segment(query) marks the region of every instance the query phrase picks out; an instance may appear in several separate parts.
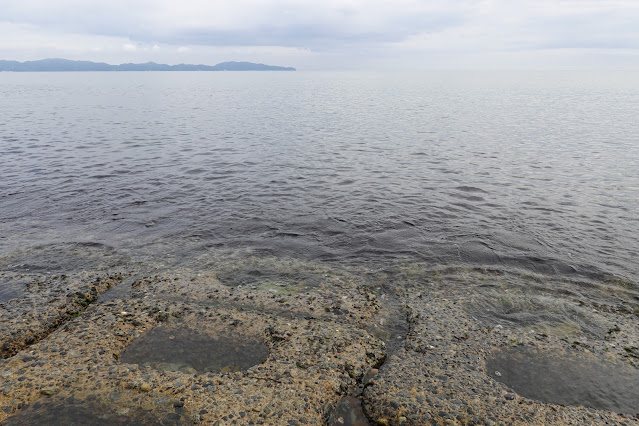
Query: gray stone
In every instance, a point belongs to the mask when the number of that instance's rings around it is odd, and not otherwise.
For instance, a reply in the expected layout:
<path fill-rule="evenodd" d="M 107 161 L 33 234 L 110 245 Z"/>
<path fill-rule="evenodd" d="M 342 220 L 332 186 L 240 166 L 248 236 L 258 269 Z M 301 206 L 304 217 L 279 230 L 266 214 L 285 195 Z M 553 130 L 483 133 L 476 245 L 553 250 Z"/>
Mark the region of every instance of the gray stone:
<path fill-rule="evenodd" d="M 40 393 L 47 396 L 51 396 L 57 393 L 58 391 L 59 390 L 55 387 L 48 387 L 41 389 Z"/>

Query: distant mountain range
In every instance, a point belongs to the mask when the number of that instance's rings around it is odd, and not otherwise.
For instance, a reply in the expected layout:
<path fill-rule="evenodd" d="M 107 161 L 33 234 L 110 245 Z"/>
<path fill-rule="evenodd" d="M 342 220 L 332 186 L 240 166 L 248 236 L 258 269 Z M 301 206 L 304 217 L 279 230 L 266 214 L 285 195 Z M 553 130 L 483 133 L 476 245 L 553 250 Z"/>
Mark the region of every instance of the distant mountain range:
<path fill-rule="evenodd" d="M 47 59 L 23 62 L 0 60 L 0 71 L 29 72 L 49 72 L 80 71 L 295 71 L 295 68 L 275 66 L 246 62 L 224 62 L 213 66 L 184 64 L 174 65 L 159 64 L 152 62 L 143 63 L 139 64 L 129 63 L 117 65 L 87 61 L 77 61 L 55 58 L 57 59 Z"/>

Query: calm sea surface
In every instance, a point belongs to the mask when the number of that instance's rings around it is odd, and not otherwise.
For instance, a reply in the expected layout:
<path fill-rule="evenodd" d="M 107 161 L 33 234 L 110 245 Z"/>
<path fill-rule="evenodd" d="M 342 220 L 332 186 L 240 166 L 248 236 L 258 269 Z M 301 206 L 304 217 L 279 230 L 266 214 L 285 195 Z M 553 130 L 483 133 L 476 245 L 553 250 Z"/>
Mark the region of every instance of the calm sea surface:
<path fill-rule="evenodd" d="M 639 270 L 639 77 L 636 73 L 574 73 L 570 72 L 456 73 L 139 73 L 0 73 L 0 252 L 6 268 L 57 269 L 68 267 L 56 252 L 97 249 L 117 254 L 119 260 L 147 256 L 180 265 L 214 250 L 243 250 L 259 256 L 292 257 L 307 261 L 370 265 L 412 261 L 435 265 L 472 265 L 592 279 L 614 275 L 634 282 Z"/>
<path fill-rule="evenodd" d="M 517 346 L 486 359 L 486 373 L 530 398 L 634 413 L 637 405 L 637 370 L 627 366 L 637 362 L 639 288 L 639 73 L 461 73 L 271 73 L 267 72 L 106 73 L 0 73 L 0 308 L 29 310 L 33 301 L 47 302 L 46 294 L 33 298 L 40 282 L 81 271 L 123 272 L 127 278 L 102 300 L 131 297 L 131 284 L 143 275 L 166 280 L 212 273 L 223 285 L 287 294 L 311 291 L 314 286 L 337 296 L 347 284 L 379 295 L 381 309 L 367 330 L 386 341 L 387 354 L 406 347 L 403 338 L 420 331 L 407 321 L 409 309 L 446 316 L 428 303 L 458 304 L 468 317 L 488 327 L 505 327 L 517 335 L 573 346 L 574 351 L 561 358 Z M 583 349 L 618 362 L 600 364 L 572 356 Z M 460 331 L 471 322 L 456 314 L 449 319 Z"/>

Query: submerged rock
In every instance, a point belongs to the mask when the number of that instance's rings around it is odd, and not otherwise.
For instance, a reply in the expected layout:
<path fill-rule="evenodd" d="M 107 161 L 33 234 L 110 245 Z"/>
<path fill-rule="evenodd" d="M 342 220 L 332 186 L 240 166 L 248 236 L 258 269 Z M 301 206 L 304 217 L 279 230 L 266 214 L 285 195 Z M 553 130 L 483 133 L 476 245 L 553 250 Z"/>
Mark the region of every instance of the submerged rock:
<path fill-rule="evenodd" d="M 235 330 L 218 330 L 214 332 L 208 331 L 202 327 L 197 328 L 181 325 L 179 320 L 167 324 L 163 324 L 149 331 L 134 341 L 120 356 L 121 362 L 144 365 L 148 365 L 167 371 L 176 371 L 175 366 L 179 365 L 177 370 L 188 374 L 212 372 L 220 372 L 225 373 L 245 370 L 253 366 L 264 362 L 268 355 L 268 348 L 261 338 Z"/>
<path fill-rule="evenodd" d="M 341 399 L 337 404 L 333 412 L 329 418 L 328 423 L 329 426 L 369 426 L 370 424 L 368 420 L 365 416 L 361 406 L 361 401 L 352 396 L 348 396 Z"/>
<path fill-rule="evenodd" d="M 486 362 L 487 372 L 492 372 L 496 380 L 507 385 L 520 395 L 539 401 L 567 405 L 578 405 L 629 414 L 639 414 L 639 370 L 621 362 L 606 361 L 591 355 L 582 354 L 575 351 L 569 352 L 554 350 L 542 350 L 531 347 L 514 346 L 501 348 L 491 353 Z M 506 399 L 514 399 L 513 395 L 506 395 Z"/>

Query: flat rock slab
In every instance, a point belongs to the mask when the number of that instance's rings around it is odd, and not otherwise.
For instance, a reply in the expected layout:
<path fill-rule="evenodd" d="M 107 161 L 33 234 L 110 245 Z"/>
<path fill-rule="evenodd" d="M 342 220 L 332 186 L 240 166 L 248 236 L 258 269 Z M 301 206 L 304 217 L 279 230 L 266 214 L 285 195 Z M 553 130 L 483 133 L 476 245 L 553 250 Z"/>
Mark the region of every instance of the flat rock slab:
<path fill-rule="evenodd" d="M 323 424 L 395 424 L 639 424 L 639 417 L 620 406 L 617 412 L 541 400 L 505 377 L 520 371 L 509 351 L 533 351 L 535 363 L 549 354 L 557 354 L 558 360 L 585 359 L 608 363 L 614 377 L 631 376 L 638 358 L 637 306 L 628 287 L 603 283 L 580 286 L 570 282 L 545 283 L 538 277 L 457 269 L 451 273 L 411 264 L 394 271 L 367 274 L 299 262 L 239 257 L 213 263 L 206 268 L 174 269 L 153 275 L 137 271 L 110 273 L 100 270 L 62 275 L 41 274 L 16 268 L 0 272 L 0 278 L 23 293 L 0 303 L 0 328 L 4 360 L 0 358 L 0 420 L 13 424 Z M 589 297 L 574 297 L 576 289 L 590 292 Z M 627 407 L 633 407 L 631 390 Z"/>
<path fill-rule="evenodd" d="M 6 283 L 10 283 L 10 288 L 14 288 L 18 283 L 24 288 L 19 294 L 0 304 L 0 358 L 7 358 L 13 356 L 19 351 L 46 337 L 67 321 L 78 315 L 92 303 L 96 301 L 99 295 L 122 279 L 122 274 L 118 273 L 83 272 L 70 275 L 54 275 L 30 273 L 5 272 L 0 273 L 0 278 Z"/>
<path fill-rule="evenodd" d="M 97 421 L 118 419 L 124 424 L 135 424 L 150 413 L 155 424 L 229 423 L 314 424 L 325 422 L 331 409 L 342 396 L 355 392 L 366 373 L 384 359 L 384 343 L 364 330 L 362 325 L 375 314 L 377 301 L 370 295 L 344 283 L 339 292 L 311 289 L 303 293 L 284 295 L 258 289 L 227 287 L 214 277 L 183 277 L 176 275 L 140 280 L 132 285 L 133 298 L 126 300 L 114 299 L 104 303 L 95 303 L 43 339 L 2 362 L 2 386 L 0 390 L 0 422 L 7 419 L 15 424 L 46 422 L 65 405 L 71 406 L 70 415 Z M 129 363 L 125 354 L 140 342 L 166 330 L 172 330 L 168 337 L 181 330 L 196 330 L 205 338 L 248 336 L 263 343 L 267 350 L 265 359 L 253 366 L 198 373 L 196 368 L 163 369 L 149 356 L 149 362 Z"/>
<path fill-rule="evenodd" d="M 364 388 L 363 407 L 369 418 L 381 425 L 468 424 L 627 424 L 639 422 L 636 413 L 619 413 L 577 406 L 565 406 L 540 402 L 523 396 L 499 381 L 486 370 L 486 361 L 498 348 L 525 347 L 538 351 L 584 352 L 584 345 L 572 345 L 562 338 L 515 328 L 493 327 L 487 326 L 468 314 L 467 304 L 473 302 L 471 292 L 448 291 L 407 296 L 408 302 L 410 331 L 403 349 L 391 356 L 377 374 Z M 621 369 L 637 370 L 625 364 L 626 358 L 606 352 L 603 343 L 595 354 L 593 345 L 589 346 L 589 354 L 615 363 Z M 628 317 L 628 329 L 633 318 Z M 596 315 L 608 315 L 604 311 Z"/>

